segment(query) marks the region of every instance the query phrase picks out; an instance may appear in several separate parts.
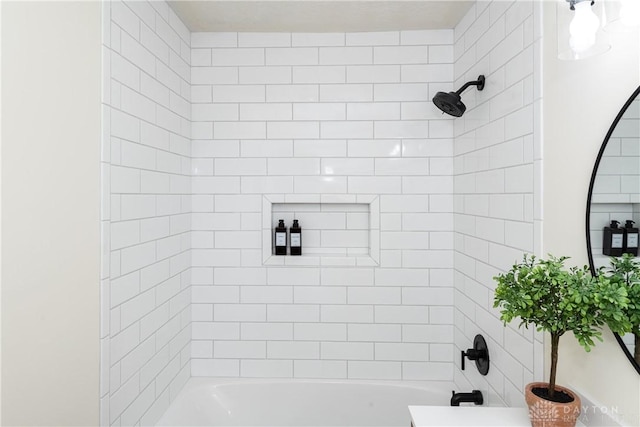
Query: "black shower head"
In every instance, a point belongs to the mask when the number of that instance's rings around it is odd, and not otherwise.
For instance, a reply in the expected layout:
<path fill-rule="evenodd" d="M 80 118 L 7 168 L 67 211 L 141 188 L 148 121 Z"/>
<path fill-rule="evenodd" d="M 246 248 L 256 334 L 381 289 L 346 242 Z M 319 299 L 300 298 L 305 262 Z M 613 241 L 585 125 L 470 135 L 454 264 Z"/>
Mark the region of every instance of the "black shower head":
<path fill-rule="evenodd" d="M 478 90 L 483 90 L 485 81 L 484 75 L 480 75 L 476 81 L 467 82 L 457 92 L 437 92 L 433 99 L 433 103 L 443 112 L 455 117 L 461 117 L 466 110 L 466 107 L 461 100 L 460 94 L 470 86 L 473 85 L 477 86 Z"/>

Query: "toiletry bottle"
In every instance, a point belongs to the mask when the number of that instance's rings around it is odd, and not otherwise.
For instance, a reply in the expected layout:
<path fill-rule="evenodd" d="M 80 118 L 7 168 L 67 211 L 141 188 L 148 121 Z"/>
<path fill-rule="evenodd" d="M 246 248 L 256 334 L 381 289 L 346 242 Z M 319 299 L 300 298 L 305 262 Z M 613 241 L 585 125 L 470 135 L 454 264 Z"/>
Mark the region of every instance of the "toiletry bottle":
<path fill-rule="evenodd" d="M 302 241 L 301 236 L 301 229 L 296 218 L 295 220 L 294 218 L 292 227 L 290 229 L 290 255 L 301 255 L 302 249 L 301 251 L 302 244 L 301 246 Z"/>
<path fill-rule="evenodd" d="M 275 229 L 275 255 L 287 255 L 287 232 L 285 224 L 283 219 L 279 219 L 278 225 Z"/>
<path fill-rule="evenodd" d="M 639 230 L 633 226 L 635 221 L 630 220 L 626 220 L 624 231 L 624 252 L 637 257 L 638 251 L 638 240 Z"/>
<path fill-rule="evenodd" d="M 604 227 L 603 234 L 603 254 L 610 256 L 621 256 L 623 251 L 624 237 L 624 230 L 618 227 L 619 222 L 615 220 L 612 220 L 610 226 Z"/>

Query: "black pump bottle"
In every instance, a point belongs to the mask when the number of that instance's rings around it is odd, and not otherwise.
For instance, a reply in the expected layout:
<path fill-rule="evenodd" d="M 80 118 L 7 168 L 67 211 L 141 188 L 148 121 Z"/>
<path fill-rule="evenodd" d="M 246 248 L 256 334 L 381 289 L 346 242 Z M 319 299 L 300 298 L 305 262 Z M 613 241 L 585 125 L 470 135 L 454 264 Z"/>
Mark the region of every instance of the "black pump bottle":
<path fill-rule="evenodd" d="M 626 220 L 624 231 L 624 250 L 623 252 L 637 257 L 638 251 L 638 238 L 639 232 L 638 228 L 634 228 L 634 221 L 630 220 Z"/>
<path fill-rule="evenodd" d="M 619 221 L 612 220 L 609 226 L 605 226 L 603 232 L 603 254 L 610 256 L 621 256 L 623 252 L 624 242 L 624 231 L 622 228 L 618 228 Z"/>
<path fill-rule="evenodd" d="M 275 227 L 275 255 L 287 255 L 287 232 L 285 224 L 283 219 L 280 219 L 277 227 Z"/>

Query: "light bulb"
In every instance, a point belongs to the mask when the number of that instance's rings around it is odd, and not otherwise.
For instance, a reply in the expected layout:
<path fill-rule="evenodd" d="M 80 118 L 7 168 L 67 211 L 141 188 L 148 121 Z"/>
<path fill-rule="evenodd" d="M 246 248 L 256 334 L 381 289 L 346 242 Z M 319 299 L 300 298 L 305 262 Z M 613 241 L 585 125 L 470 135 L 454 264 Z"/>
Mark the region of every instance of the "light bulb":
<path fill-rule="evenodd" d="M 592 10 L 590 0 L 575 3 L 575 15 L 571 22 L 569 27 L 570 37 L 569 43 L 572 50 L 577 54 L 583 53 L 596 44 L 596 33 L 599 27 L 599 20 Z"/>

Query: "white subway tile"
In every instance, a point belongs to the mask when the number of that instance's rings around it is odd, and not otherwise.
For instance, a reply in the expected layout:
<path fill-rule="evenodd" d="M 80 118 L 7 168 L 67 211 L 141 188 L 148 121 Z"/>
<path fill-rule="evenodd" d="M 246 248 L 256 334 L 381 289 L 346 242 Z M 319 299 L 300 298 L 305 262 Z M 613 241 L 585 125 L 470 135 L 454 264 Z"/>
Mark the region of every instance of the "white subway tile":
<path fill-rule="evenodd" d="M 351 157 L 396 157 L 401 155 L 401 148 L 402 144 L 401 141 L 395 140 L 353 140 L 348 142 L 348 155 Z"/>
<path fill-rule="evenodd" d="M 374 164 L 373 159 L 351 158 L 353 159 L 345 158 L 338 158 L 334 159 L 322 159 L 321 168 L 321 173 L 324 175 L 374 175 Z"/>
<path fill-rule="evenodd" d="M 431 249 L 429 237 L 429 233 L 425 232 L 387 232 L 383 231 L 381 234 L 381 245 L 386 249 Z"/>
<path fill-rule="evenodd" d="M 400 342 L 402 337 L 401 325 L 366 324 L 348 324 L 348 337 L 349 341 L 388 342 Z"/>
<path fill-rule="evenodd" d="M 137 90 L 140 86 L 141 73 L 137 67 L 119 54 L 112 52 L 110 57 L 111 65 L 110 71 L 111 73 L 111 78 L 133 89 Z"/>
<path fill-rule="evenodd" d="M 215 249 L 194 249 L 191 254 L 192 256 L 192 264 L 196 267 L 203 267 L 234 266 L 239 265 L 240 259 L 240 252 L 237 250 Z"/>
<path fill-rule="evenodd" d="M 240 32 L 238 35 L 238 47 L 261 47 L 284 46 L 291 46 L 291 33 L 278 33 Z"/>
<path fill-rule="evenodd" d="M 111 135 L 116 137 L 135 142 L 140 141 L 140 121 L 135 117 L 119 110 L 111 109 L 110 115 Z"/>
<path fill-rule="evenodd" d="M 210 84 L 214 85 L 217 84 L 238 84 L 238 69 L 234 67 L 221 67 L 199 66 L 195 66 L 191 68 L 191 83 L 195 85 L 199 84 L 203 85 Z"/>
<path fill-rule="evenodd" d="M 397 380 L 402 377 L 402 370 L 400 362 L 374 361 L 348 361 L 348 375 L 350 379 L 376 379 Z"/>
<path fill-rule="evenodd" d="M 373 307 L 361 305 L 356 306 L 350 305 L 320 305 L 322 322 L 335 323 L 373 323 L 374 315 Z"/>
<path fill-rule="evenodd" d="M 394 287 L 385 288 L 383 287 L 352 287 L 348 289 L 348 300 L 349 304 L 370 304 L 375 305 L 400 304 L 401 299 L 400 288 Z"/>
<path fill-rule="evenodd" d="M 426 46 L 404 46 L 382 47 L 378 46 L 374 48 L 374 63 L 379 64 L 424 64 L 428 62 L 428 50 Z"/>
<path fill-rule="evenodd" d="M 111 227 L 110 234 L 111 250 L 115 250 L 134 245 L 140 242 L 140 221 L 124 221 L 122 222 L 112 222 Z"/>
<path fill-rule="evenodd" d="M 346 44 L 349 46 L 368 46 L 391 45 L 398 45 L 400 42 L 400 33 L 396 31 L 388 31 L 384 32 L 373 32 L 351 33 L 346 33 Z"/>
<path fill-rule="evenodd" d="M 293 177 L 241 177 L 241 192 L 245 194 L 256 194 L 290 193 L 293 192 L 294 184 Z"/>
<path fill-rule="evenodd" d="M 453 325 L 429 325 L 431 324 L 415 325 L 406 324 L 402 326 L 402 336 L 404 342 L 420 342 L 443 343 L 450 343 L 453 339 Z"/>
<path fill-rule="evenodd" d="M 451 194 L 453 190 L 453 181 L 452 177 L 446 176 L 431 176 L 427 177 L 402 177 L 402 185 L 403 193 L 408 194 L 429 194 L 433 193 L 438 194 Z"/>
<path fill-rule="evenodd" d="M 319 50 L 319 63 L 322 65 L 344 65 L 367 64 L 373 64 L 373 48 L 369 47 L 321 47 Z"/>
<path fill-rule="evenodd" d="M 418 45 L 422 44 L 433 45 L 451 45 L 454 41 L 454 33 L 452 29 L 442 29 L 438 30 L 417 30 L 401 31 L 401 44 L 406 45 Z"/>
<path fill-rule="evenodd" d="M 241 142 L 241 157 L 291 157 L 293 154 L 293 142 L 290 140 L 246 140 Z M 291 110 L 289 105 L 289 116 Z"/>
<path fill-rule="evenodd" d="M 268 175 L 280 175 L 289 174 L 297 176 L 306 175 L 320 175 L 320 163 L 319 159 L 295 158 L 272 158 L 268 160 Z"/>
<path fill-rule="evenodd" d="M 293 84 L 303 84 L 318 83 L 322 84 L 335 83 L 346 83 L 346 71 L 345 66 L 294 66 L 292 71 L 293 75 Z"/>
<path fill-rule="evenodd" d="M 267 134 L 267 127 L 264 122 L 214 122 L 214 138 L 219 139 L 230 139 L 234 138 L 247 139 L 265 139 Z"/>
<path fill-rule="evenodd" d="M 244 66 L 265 65 L 265 58 L 264 49 L 256 48 L 222 48 L 224 49 L 212 48 L 212 64 L 215 66 Z"/>
<path fill-rule="evenodd" d="M 374 86 L 374 99 L 376 102 L 385 101 L 426 101 L 430 100 L 427 84 L 413 83 L 402 83 L 398 84 L 378 84 Z"/>
<path fill-rule="evenodd" d="M 373 84 L 343 84 L 341 85 L 320 85 L 320 101 L 325 102 L 367 102 L 373 101 Z"/>
<path fill-rule="evenodd" d="M 267 305 L 267 322 L 320 322 L 320 310 L 318 305 L 307 305 L 297 304 L 293 305 L 289 304 L 285 305 L 271 304 Z"/>
<path fill-rule="evenodd" d="M 209 359 L 213 357 L 213 343 L 210 341 L 193 341 L 191 344 L 191 357 L 194 358 L 209 358 Z"/>
<path fill-rule="evenodd" d="M 252 248 L 257 249 L 262 247 L 262 237 L 260 231 L 215 231 L 214 247 L 220 249 L 239 249 Z"/>
<path fill-rule="evenodd" d="M 285 122 L 267 122 L 266 126 L 267 135 L 269 139 L 314 139 L 320 136 L 320 131 L 318 122 L 311 121 L 303 122 L 294 122 L 289 121 Z"/>
<path fill-rule="evenodd" d="M 240 104 L 240 120 L 255 120 L 259 121 L 282 120 L 292 120 L 292 105 L 284 103 L 253 104 L 249 103 Z"/>
<path fill-rule="evenodd" d="M 318 85 L 266 85 L 266 102 L 317 102 L 319 98 L 318 93 Z"/>
<path fill-rule="evenodd" d="M 294 192 L 299 193 L 315 194 L 319 193 L 321 194 L 330 193 L 347 193 L 347 182 L 345 177 L 321 176 L 322 177 L 303 176 L 303 177 L 294 177 Z"/>
<path fill-rule="evenodd" d="M 294 294 L 293 301 L 297 304 L 347 304 L 347 298 L 346 289 L 341 287 L 306 286 L 302 287 L 298 287 L 294 288 Z"/>
<path fill-rule="evenodd" d="M 404 83 L 416 83 L 427 82 L 431 83 L 438 82 L 451 82 L 453 73 L 453 64 L 430 64 L 428 65 L 402 65 L 401 70 L 401 81 Z"/>
<path fill-rule="evenodd" d="M 236 377 L 240 375 L 239 360 L 217 359 L 193 359 L 191 362 L 191 374 L 194 376 L 230 377 Z"/>
<path fill-rule="evenodd" d="M 421 139 L 417 140 L 406 140 L 402 142 L 402 153 L 404 157 L 447 157 L 453 155 L 453 139 Z"/>
<path fill-rule="evenodd" d="M 267 358 L 272 359 L 293 359 L 297 360 L 312 359 L 318 359 L 320 355 L 320 344 L 316 342 L 277 341 L 271 341 L 267 343 Z"/>
<path fill-rule="evenodd" d="M 269 378 L 291 378 L 293 375 L 293 361 L 289 360 L 241 360 L 241 375 L 244 377 L 253 378 L 257 377 L 258 378 L 262 377 Z"/>
<path fill-rule="evenodd" d="M 345 120 L 346 116 L 345 111 L 345 104 L 341 103 L 324 103 L 320 104 L 302 103 L 293 105 L 293 120 Z"/>
<path fill-rule="evenodd" d="M 453 378 L 453 366 L 451 363 L 433 362 L 403 362 L 403 379 L 408 380 L 437 381 L 451 381 Z"/>
<path fill-rule="evenodd" d="M 299 140 L 294 142 L 294 155 L 297 157 L 342 157 L 346 156 L 347 150 L 347 144 L 345 140 Z"/>
<path fill-rule="evenodd" d="M 320 284 L 320 273 L 317 269 L 297 268 L 289 267 L 291 268 L 272 268 L 267 270 L 267 284 L 270 285 L 314 285 L 316 286 Z"/>
<path fill-rule="evenodd" d="M 322 268 L 322 285 L 327 286 L 373 286 L 373 281 L 374 273 L 373 269 L 367 268 Z"/>
<path fill-rule="evenodd" d="M 191 48 L 229 47 L 237 47 L 238 33 L 232 32 L 191 32 Z"/>
<path fill-rule="evenodd" d="M 289 303 L 293 303 L 293 288 L 288 286 L 249 286 L 243 285 L 241 288 L 241 303 Z"/>
<path fill-rule="evenodd" d="M 370 66 L 347 66 L 347 83 L 400 83 L 400 65 L 372 65 Z"/>
<path fill-rule="evenodd" d="M 430 64 L 443 63 L 454 63 L 454 54 L 452 45 L 434 45 L 428 47 L 428 61 Z"/>
<path fill-rule="evenodd" d="M 294 338 L 293 328 L 293 324 L 289 323 L 241 323 L 241 338 L 244 340 L 257 340 L 261 341 L 268 340 L 290 340 Z"/>
<path fill-rule="evenodd" d="M 400 177 L 348 177 L 348 188 L 350 193 L 375 194 L 396 194 L 402 192 L 402 182 Z"/>
<path fill-rule="evenodd" d="M 244 322 L 264 322 L 267 318 L 267 307 L 263 304 L 214 304 L 214 321 L 217 322 L 237 321 Z"/>
<path fill-rule="evenodd" d="M 374 347 L 372 343 L 332 342 L 321 342 L 321 358 L 324 360 L 373 360 L 374 351 Z"/>
<path fill-rule="evenodd" d="M 325 378 L 329 379 L 346 378 L 347 374 L 347 362 L 345 361 L 305 360 L 294 360 L 294 378 Z"/>
<path fill-rule="evenodd" d="M 292 46 L 345 46 L 345 33 L 292 33 Z"/>
<path fill-rule="evenodd" d="M 191 50 L 190 57 L 191 65 L 192 67 L 211 66 L 211 49 L 199 49 L 195 48 Z M 193 72 L 193 67 L 191 71 Z M 193 73 L 192 77 L 193 80 Z"/>
<path fill-rule="evenodd" d="M 214 344 L 214 358 L 219 358 L 223 359 L 227 358 L 236 359 L 264 359 L 266 355 L 266 342 L 246 341 L 225 341 L 217 340 Z"/>
<path fill-rule="evenodd" d="M 239 116 L 239 109 L 238 104 L 194 104 L 192 107 L 192 121 L 207 121 L 211 122 L 218 121 L 225 121 L 238 120 Z"/>
<path fill-rule="evenodd" d="M 142 70 L 151 75 L 154 75 L 156 70 L 156 61 L 153 55 L 137 41 L 125 32 L 122 32 L 120 43 L 122 55 Z"/>
<path fill-rule="evenodd" d="M 429 345 L 425 344 L 405 343 L 375 343 L 375 360 L 402 361 L 424 361 L 429 359 Z"/>
<path fill-rule="evenodd" d="M 278 66 L 266 66 L 262 67 L 239 67 L 239 84 L 290 84 L 292 81 L 292 72 L 290 67 Z M 272 65 L 268 61 L 267 65 Z"/>
<path fill-rule="evenodd" d="M 214 159 L 214 167 L 216 175 L 222 176 L 223 175 L 239 175 L 243 176 L 252 175 L 265 175 L 267 171 L 267 164 L 265 159 L 255 158 L 238 158 L 234 159 L 230 158 L 224 158 L 222 159 Z M 255 197 L 253 201 L 255 204 Z"/>
<path fill-rule="evenodd" d="M 212 96 L 212 91 L 210 86 L 206 85 L 191 85 L 191 92 L 192 110 L 198 103 L 210 103 L 213 101 Z M 192 134 L 192 136 L 196 136 Z"/>
<path fill-rule="evenodd" d="M 318 65 L 318 49 L 309 47 L 298 47 L 294 48 L 266 48 L 266 65 Z"/>
<path fill-rule="evenodd" d="M 212 88 L 212 94 L 214 102 L 229 102 L 233 103 L 252 102 L 265 102 L 265 93 L 264 86 L 260 85 L 214 85 Z"/>
<path fill-rule="evenodd" d="M 422 306 L 375 306 L 375 319 L 376 323 L 399 324 L 429 324 L 429 308 Z"/>
<path fill-rule="evenodd" d="M 235 140 L 192 140 L 192 152 L 194 157 L 213 157 L 217 158 L 222 157 L 237 157 L 239 154 L 239 141 Z M 213 134 L 213 130 L 211 127 L 211 134 Z"/>
<path fill-rule="evenodd" d="M 400 120 L 400 103 L 349 103 L 347 106 L 347 120 Z"/>
<path fill-rule="evenodd" d="M 140 43 L 156 56 L 160 60 L 166 64 L 170 63 L 169 62 L 169 46 L 152 30 L 145 25 L 141 25 L 140 32 Z"/>
<path fill-rule="evenodd" d="M 364 121 L 358 122 L 352 121 L 330 122 L 320 122 L 320 135 L 324 138 L 331 139 L 352 138 L 356 138 L 360 139 L 365 138 L 373 138 L 374 132 L 374 127 L 372 122 Z"/>

